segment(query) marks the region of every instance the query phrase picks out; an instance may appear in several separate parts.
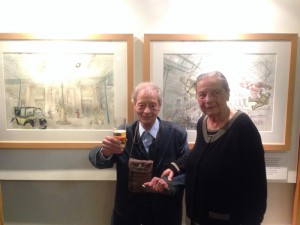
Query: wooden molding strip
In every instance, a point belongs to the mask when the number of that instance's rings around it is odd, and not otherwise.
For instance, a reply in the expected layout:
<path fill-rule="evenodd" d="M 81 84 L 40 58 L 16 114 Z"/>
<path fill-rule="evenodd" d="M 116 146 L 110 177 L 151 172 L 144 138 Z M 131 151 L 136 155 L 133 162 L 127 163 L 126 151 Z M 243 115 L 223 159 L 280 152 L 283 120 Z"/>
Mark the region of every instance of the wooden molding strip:
<path fill-rule="evenodd" d="M 2 195 L 2 191 L 1 182 L 0 184 L 0 225 L 4 225 L 4 221 L 3 210 Z"/>
<path fill-rule="evenodd" d="M 300 147 L 300 139 L 299 141 L 298 156 L 297 173 L 296 185 L 295 189 L 294 198 L 293 208 L 292 217 L 292 225 L 300 225 L 300 153 L 299 155 Z"/>

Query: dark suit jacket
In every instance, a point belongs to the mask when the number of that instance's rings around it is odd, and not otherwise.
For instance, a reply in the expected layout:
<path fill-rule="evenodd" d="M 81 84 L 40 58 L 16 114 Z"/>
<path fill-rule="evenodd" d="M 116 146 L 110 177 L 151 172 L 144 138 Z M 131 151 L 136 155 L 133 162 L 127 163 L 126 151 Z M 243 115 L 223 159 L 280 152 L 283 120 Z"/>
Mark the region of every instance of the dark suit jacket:
<path fill-rule="evenodd" d="M 109 160 L 100 160 L 99 154 L 100 147 L 93 148 L 89 156 L 90 162 L 96 167 L 102 169 L 112 167 L 116 162 L 117 176 L 115 203 L 114 209 L 120 216 L 137 218 L 139 215 L 143 215 L 143 210 L 152 210 L 156 224 L 172 225 L 181 224 L 182 212 L 182 201 L 184 186 L 184 174 L 173 179 L 172 181 L 176 188 L 176 192 L 172 195 L 168 195 L 148 193 L 143 193 L 133 194 L 128 191 L 128 160 L 130 153 L 132 158 L 143 159 L 151 159 L 154 161 L 153 166 L 153 176 L 160 177 L 163 171 L 168 167 L 169 163 L 188 153 L 187 132 L 177 124 L 165 121 L 159 119 L 160 123 L 159 130 L 157 136 L 153 141 L 149 148 L 149 152 L 154 152 L 149 155 L 146 153 L 139 134 L 137 121 L 127 126 L 126 129 L 127 142 L 123 153 L 119 155 L 115 155 Z"/>

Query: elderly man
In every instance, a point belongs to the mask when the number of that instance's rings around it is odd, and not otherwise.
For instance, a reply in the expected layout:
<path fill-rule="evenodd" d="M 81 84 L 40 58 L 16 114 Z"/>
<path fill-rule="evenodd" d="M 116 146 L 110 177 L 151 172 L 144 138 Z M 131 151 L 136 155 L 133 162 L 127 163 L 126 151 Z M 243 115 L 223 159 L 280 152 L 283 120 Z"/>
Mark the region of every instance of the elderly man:
<path fill-rule="evenodd" d="M 126 134 L 127 142 L 125 147 L 116 139 L 110 136 L 105 137 L 101 147 L 94 148 L 90 153 L 90 161 L 96 167 L 101 169 L 112 167 L 116 162 L 117 174 L 117 180 L 115 202 L 112 217 L 111 225 L 180 225 L 182 221 L 182 202 L 184 186 L 184 175 L 174 178 L 171 183 L 159 177 L 171 162 L 188 153 L 187 132 L 182 128 L 174 123 L 162 120 L 158 116 L 162 102 L 162 92 L 158 86 L 149 82 L 145 82 L 138 84 L 132 95 L 132 100 L 134 109 L 138 117 L 138 120 L 126 126 Z M 146 187 L 151 190 L 160 190 L 156 193 L 149 191 L 134 193 L 130 192 L 128 188 L 128 175 L 129 171 L 128 166 L 129 156 L 142 160 L 153 160 L 152 181 L 145 183 Z M 148 134 L 149 138 L 144 134 Z"/>

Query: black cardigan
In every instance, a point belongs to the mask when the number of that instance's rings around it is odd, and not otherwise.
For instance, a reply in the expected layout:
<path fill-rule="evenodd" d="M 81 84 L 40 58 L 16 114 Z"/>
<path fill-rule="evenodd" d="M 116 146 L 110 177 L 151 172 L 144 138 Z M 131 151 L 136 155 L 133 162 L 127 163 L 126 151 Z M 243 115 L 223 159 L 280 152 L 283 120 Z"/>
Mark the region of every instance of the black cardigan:
<path fill-rule="evenodd" d="M 217 221 L 231 222 L 229 224 L 261 224 L 266 210 L 267 190 L 267 183 L 264 156 L 264 151 L 259 132 L 247 114 L 238 111 L 234 117 L 220 130 L 212 138 L 207 135 L 206 122 L 207 117 L 204 116 L 199 119 L 197 126 L 197 138 L 194 147 L 189 156 L 178 161 L 177 164 L 181 170 L 186 171 L 186 202 L 187 216 L 193 220 L 201 224 L 213 224 Z"/>

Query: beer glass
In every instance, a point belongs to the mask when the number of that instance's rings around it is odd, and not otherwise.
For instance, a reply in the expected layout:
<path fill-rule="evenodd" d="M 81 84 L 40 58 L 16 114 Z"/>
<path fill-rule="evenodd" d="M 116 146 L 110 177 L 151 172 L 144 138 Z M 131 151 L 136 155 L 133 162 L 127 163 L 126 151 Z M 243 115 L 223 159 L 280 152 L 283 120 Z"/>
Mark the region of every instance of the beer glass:
<path fill-rule="evenodd" d="M 122 117 L 115 117 L 114 120 L 113 137 L 121 141 L 121 144 L 123 148 L 125 147 L 126 143 L 126 118 Z"/>

